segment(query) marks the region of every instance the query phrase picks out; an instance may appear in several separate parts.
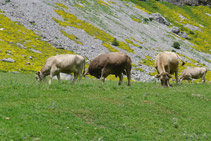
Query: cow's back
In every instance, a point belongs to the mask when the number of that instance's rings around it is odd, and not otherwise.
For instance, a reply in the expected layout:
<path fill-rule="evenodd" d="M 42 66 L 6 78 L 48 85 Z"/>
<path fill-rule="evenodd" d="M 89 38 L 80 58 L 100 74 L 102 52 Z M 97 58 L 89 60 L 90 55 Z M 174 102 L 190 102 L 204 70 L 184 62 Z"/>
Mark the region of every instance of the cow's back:
<path fill-rule="evenodd" d="M 156 56 L 155 65 L 156 68 L 160 69 L 164 68 L 167 73 L 168 69 L 171 71 L 168 73 L 174 73 L 178 68 L 179 61 L 178 57 L 175 53 L 171 52 L 164 51 L 166 52 L 162 52 L 160 53 Z"/>
<path fill-rule="evenodd" d="M 102 54 L 93 59 L 90 64 L 88 70 L 91 75 L 97 76 L 97 78 L 99 78 L 101 74 L 101 70 L 105 67 L 109 68 L 110 73 L 113 74 L 121 73 L 127 65 L 131 65 L 131 60 L 129 56 L 128 56 L 124 53 L 114 52 L 116 53 Z"/>
<path fill-rule="evenodd" d="M 207 69 L 203 67 L 204 68 L 195 67 L 197 68 L 189 68 L 185 70 L 186 75 L 187 74 L 189 74 L 193 77 L 191 78 L 197 79 L 203 76 L 204 73 L 206 73 Z"/>

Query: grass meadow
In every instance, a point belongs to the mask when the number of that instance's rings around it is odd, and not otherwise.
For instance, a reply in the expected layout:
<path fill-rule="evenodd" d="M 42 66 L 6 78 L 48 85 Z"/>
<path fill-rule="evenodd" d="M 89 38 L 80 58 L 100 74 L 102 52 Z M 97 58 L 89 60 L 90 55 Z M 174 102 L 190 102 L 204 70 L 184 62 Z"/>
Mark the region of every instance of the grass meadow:
<path fill-rule="evenodd" d="M 91 79 L 87 77 L 82 80 L 80 84 L 77 81 L 75 85 L 71 85 L 69 81 L 58 82 L 54 80 L 51 86 L 44 82 L 36 84 L 34 74 L 17 74 L 0 72 L 0 139 L 3 140 L 99 140 L 111 141 L 116 140 L 169 140 L 207 140 L 211 139 L 211 84 L 183 83 L 178 85 L 174 84 L 172 88 L 161 88 L 160 83 L 152 82 L 148 83 L 136 82 L 132 82 L 130 87 L 126 86 L 126 77 L 122 86 L 118 86 L 116 81 L 106 81 L 103 87 L 100 81 L 95 79 Z"/>

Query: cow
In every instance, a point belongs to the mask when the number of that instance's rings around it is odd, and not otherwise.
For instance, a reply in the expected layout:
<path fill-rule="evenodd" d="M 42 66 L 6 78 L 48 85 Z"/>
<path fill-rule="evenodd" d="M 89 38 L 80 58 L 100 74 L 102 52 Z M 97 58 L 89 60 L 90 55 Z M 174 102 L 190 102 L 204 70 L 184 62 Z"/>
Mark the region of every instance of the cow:
<path fill-rule="evenodd" d="M 120 52 L 116 52 L 112 53 L 102 54 L 92 60 L 85 74 L 85 75 L 89 74 L 96 77 L 97 79 L 101 79 L 102 81 L 102 86 L 104 83 L 105 79 L 108 75 L 113 74 L 117 77 L 117 76 L 119 77 L 119 81 L 118 85 L 121 85 L 123 77 L 123 74 L 127 75 L 128 82 L 128 86 L 130 86 L 131 72 L 132 65 L 130 64 L 132 63 L 131 59 L 127 54 Z"/>
<path fill-rule="evenodd" d="M 85 71 L 85 61 L 84 57 L 80 56 L 81 55 L 67 54 L 61 54 L 63 55 L 58 55 L 50 57 L 46 60 L 45 64 L 40 71 L 36 72 L 36 78 L 37 82 L 42 80 L 45 79 L 46 76 L 50 75 L 49 84 L 51 84 L 53 76 L 55 76 L 56 75 L 58 80 L 60 81 L 60 72 L 69 74 L 74 73 L 74 78 L 72 82 L 73 85 L 74 83 L 78 76 L 79 76 L 79 83 L 81 79 L 82 75 L 83 76 L 82 72 L 84 67 L 84 73 Z"/>
<path fill-rule="evenodd" d="M 189 82 L 193 80 L 191 79 L 197 79 L 201 78 L 201 81 L 204 82 L 205 82 L 205 76 L 207 72 L 207 68 L 203 67 L 197 67 L 193 68 L 188 68 L 184 70 L 181 74 L 179 78 L 179 81 L 186 80 L 190 81 Z"/>
<path fill-rule="evenodd" d="M 179 82 L 178 77 L 178 66 L 180 58 L 179 57 L 176 53 L 172 52 L 165 51 L 160 53 L 156 56 L 155 63 L 155 67 L 158 73 L 155 77 L 160 79 L 161 83 L 161 84 L 163 87 L 167 87 L 171 86 L 169 82 L 169 79 L 172 78 L 172 74 L 176 73 L 175 74 L 176 81 L 177 83 Z M 183 62 L 182 65 L 184 65 L 184 62 L 182 61 Z"/>

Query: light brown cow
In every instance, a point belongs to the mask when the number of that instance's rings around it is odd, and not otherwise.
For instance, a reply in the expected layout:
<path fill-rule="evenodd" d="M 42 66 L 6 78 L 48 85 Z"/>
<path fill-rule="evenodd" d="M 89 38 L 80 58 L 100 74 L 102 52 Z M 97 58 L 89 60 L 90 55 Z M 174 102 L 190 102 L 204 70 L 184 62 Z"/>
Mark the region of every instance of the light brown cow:
<path fill-rule="evenodd" d="M 50 84 L 51 84 L 53 76 L 57 75 L 58 80 L 60 80 L 60 72 L 69 74 L 74 73 L 74 78 L 72 82 L 73 85 L 74 83 L 78 76 L 79 76 L 79 81 L 81 80 L 83 67 L 85 72 L 85 61 L 84 57 L 80 56 L 81 55 L 64 54 L 62 55 L 53 56 L 47 59 L 45 64 L 41 70 L 36 73 L 36 80 L 39 81 L 43 80 L 46 76 L 50 75 L 49 85 Z"/>
<path fill-rule="evenodd" d="M 96 77 L 97 78 L 102 80 L 102 84 L 104 84 L 105 79 L 109 74 L 113 74 L 117 77 L 118 75 L 119 79 L 119 83 L 118 83 L 120 86 L 123 78 L 123 74 L 126 74 L 127 76 L 128 82 L 128 86 L 130 86 L 131 73 L 131 69 L 132 65 L 131 64 L 132 62 L 130 57 L 124 53 L 120 52 L 116 52 L 114 53 L 102 54 L 98 56 L 93 60 L 91 62 L 86 73 L 84 75 L 89 74 Z"/>
<path fill-rule="evenodd" d="M 199 68 L 201 67 L 196 67 L 194 68 L 188 68 L 184 70 L 180 76 L 179 81 L 185 80 L 189 80 L 189 82 L 193 80 L 191 79 L 197 79 L 201 78 L 201 81 L 204 82 L 205 82 L 205 76 L 207 72 L 207 68 L 203 67 Z"/>
<path fill-rule="evenodd" d="M 172 78 L 172 75 L 170 75 L 175 73 L 176 82 L 178 83 L 179 82 L 178 79 L 178 69 L 179 59 L 180 59 L 178 55 L 176 53 L 172 52 L 165 51 L 160 53 L 156 56 L 155 65 L 155 67 L 158 73 L 155 77 L 160 79 L 161 83 L 162 86 L 165 87 L 167 86 L 168 87 L 170 86 L 169 79 Z M 184 61 L 183 64 L 181 65 L 184 65 Z"/>

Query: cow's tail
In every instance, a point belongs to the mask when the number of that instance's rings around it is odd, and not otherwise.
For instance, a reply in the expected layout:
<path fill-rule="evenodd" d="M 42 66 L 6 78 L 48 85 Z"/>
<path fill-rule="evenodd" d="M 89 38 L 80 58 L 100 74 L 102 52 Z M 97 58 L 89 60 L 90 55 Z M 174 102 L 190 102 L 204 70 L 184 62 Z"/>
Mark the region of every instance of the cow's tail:
<path fill-rule="evenodd" d="M 185 63 L 178 54 L 177 57 L 182 61 L 182 65 L 180 66 L 184 66 L 185 64 Z"/>

